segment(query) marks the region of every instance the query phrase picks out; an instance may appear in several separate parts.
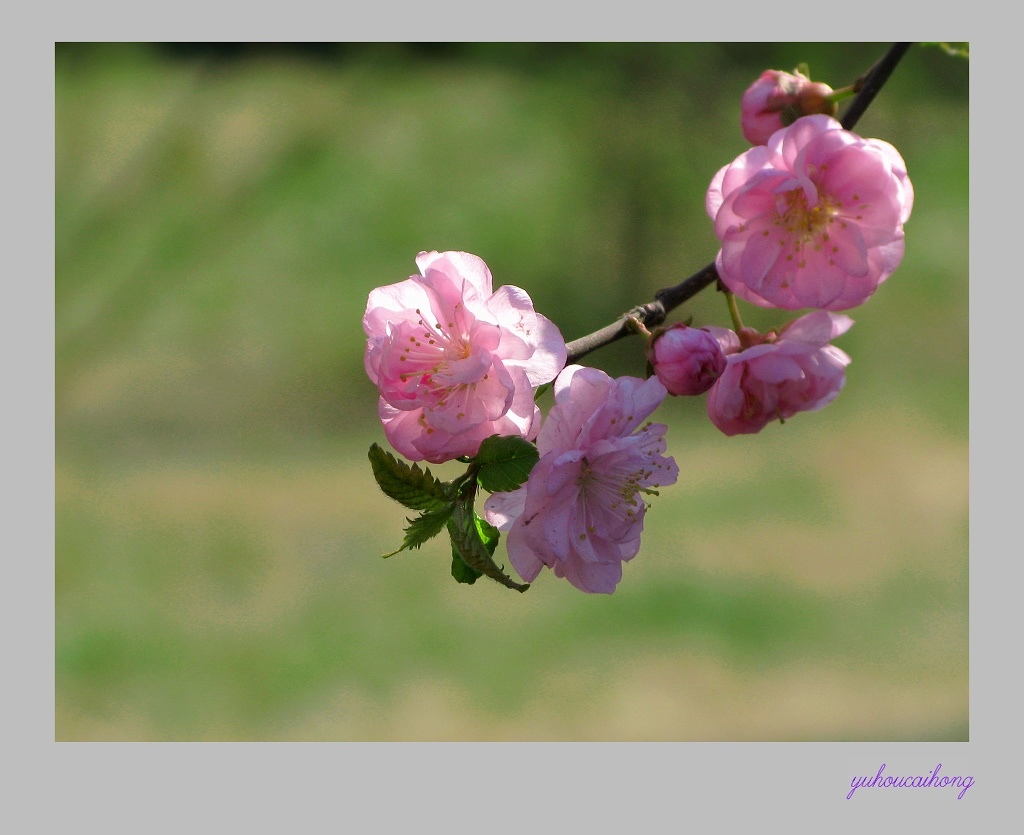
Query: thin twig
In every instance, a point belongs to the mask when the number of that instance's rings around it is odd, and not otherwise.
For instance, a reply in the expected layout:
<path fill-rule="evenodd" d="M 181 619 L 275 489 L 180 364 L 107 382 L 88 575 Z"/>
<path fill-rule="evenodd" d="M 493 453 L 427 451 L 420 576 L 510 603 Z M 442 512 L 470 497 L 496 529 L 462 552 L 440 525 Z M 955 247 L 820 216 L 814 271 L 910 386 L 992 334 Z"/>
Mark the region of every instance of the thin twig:
<path fill-rule="evenodd" d="M 879 61 L 855 82 L 855 88 L 859 91 L 844 114 L 840 121 L 846 130 L 851 130 L 889 78 L 896 66 L 912 45 L 909 41 L 904 43 L 895 43 Z"/>

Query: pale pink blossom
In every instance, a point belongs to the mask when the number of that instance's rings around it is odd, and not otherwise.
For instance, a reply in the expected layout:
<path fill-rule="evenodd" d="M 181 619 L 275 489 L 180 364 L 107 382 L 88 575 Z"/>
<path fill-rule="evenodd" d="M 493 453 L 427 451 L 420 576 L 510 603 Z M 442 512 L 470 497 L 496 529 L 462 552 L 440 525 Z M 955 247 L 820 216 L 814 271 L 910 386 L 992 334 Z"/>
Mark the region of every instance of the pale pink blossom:
<path fill-rule="evenodd" d="M 593 593 L 612 593 L 622 576 L 622 563 L 638 554 L 646 508 L 645 495 L 676 481 L 679 469 L 672 457 L 665 457 L 665 425 L 644 422 L 666 396 L 666 389 L 655 376 L 645 380 L 633 377 L 611 378 L 601 370 L 570 365 L 555 380 L 555 401 L 536 440 L 540 456 L 524 486 L 510 493 L 493 493 L 485 504 L 485 517 L 499 529 L 508 531 L 507 548 L 510 562 L 525 582 L 532 582 L 545 565 L 579 589 Z"/>
<path fill-rule="evenodd" d="M 804 308 L 845 310 L 865 302 L 899 265 L 904 255 L 904 224 L 911 214 L 914 194 L 904 161 L 893 146 L 880 140 L 860 138 L 826 115 L 803 117 L 773 134 L 766 145 L 753 147 L 716 173 L 707 193 L 706 206 L 722 245 L 715 262 L 720 278 L 732 293 L 756 305 L 793 310 Z"/>
<path fill-rule="evenodd" d="M 708 392 L 707 412 L 714 425 L 726 435 L 757 433 L 771 421 L 787 419 L 800 412 L 819 410 L 834 400 L 845 384 L 845 370 L 851 359 L 846 353 L 830 344 L 831 340 L 847 331 L 854 322 L 848 316 L 822 311 L 815 311 L 790 322 L 777 333 L 760 334 L 744 328 L 739 338 L 728 340 L 734 348 L 727 348 L 727 368 Z"/>
<path fill-rule="evenodd" d="M 753 145 L 765 145 L 774 132 L 793 123 L 798 117 L 819 113 L 835 115 L 838 106 L 828 98 L 833 92 L 832 88 L 822 82 L 813 82 L 798 70 L 792 73 L 776 70 L 766 70 L 744 93 L 741 99 L 741 128 L 746 139 Z"/>
<path fill-rule="evenodd" d="M 655 332 L 647 344 L 647 359 L 654 373 L 672 395 L 694 396 L 706 392 L 725 369 L 726 363 L 725 353 L 714 335 L 707 328 L 695 328 L 679 322 L 663 330 Z"/>
<path fill-rule="evenodd" d="M 507 284 L 492 292 L 492 275 L 484 262 L 474 254 L 453 251 L 420 253 L 416 259 L 421 275 L 371 291 L 363 320 L 367 341 L 364 363 L 368 376 L 379 388 L 379 412 L 388 442 L 409 460 L 437 463 L 476 454 L 482 441 L 493 434 L 518 435 L 533 440 L 540 426 L 540 413 L 534 402 L 533 388 L 552 380 L 566 363 L 566 346 L 555 324 L 534 311 L 531 299 L 524 290 Z"/>

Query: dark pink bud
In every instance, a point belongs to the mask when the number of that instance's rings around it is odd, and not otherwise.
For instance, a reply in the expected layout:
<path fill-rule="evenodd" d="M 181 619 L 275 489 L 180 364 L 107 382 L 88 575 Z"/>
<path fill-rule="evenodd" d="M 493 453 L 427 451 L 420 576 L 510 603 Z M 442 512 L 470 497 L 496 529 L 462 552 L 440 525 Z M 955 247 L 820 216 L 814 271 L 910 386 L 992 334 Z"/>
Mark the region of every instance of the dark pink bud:
<path fill-rule="evenodd" d="M 802 116 L 819 113 L 834 116 L 838 107 L 829 98 L 833 92 L 832 88 L 822 82 L 813 82 L 798 70 L 791 73 L 775 70 L 766 70 L 744 93 L 741 99 L 741 125 L 744 135 L 752 145 L 765 145 L 774 132 L 789 125 Z"/>
<path fill-rule="evenodd" d="M 647 356 L 654 373 L 671 394 L 691 396 L 706 393 L 726 368 L 726 357 L 718 340 L 706 329 L 690 327 L 682 323 L 677 323 L 657 333 L 648 341 Z"/>

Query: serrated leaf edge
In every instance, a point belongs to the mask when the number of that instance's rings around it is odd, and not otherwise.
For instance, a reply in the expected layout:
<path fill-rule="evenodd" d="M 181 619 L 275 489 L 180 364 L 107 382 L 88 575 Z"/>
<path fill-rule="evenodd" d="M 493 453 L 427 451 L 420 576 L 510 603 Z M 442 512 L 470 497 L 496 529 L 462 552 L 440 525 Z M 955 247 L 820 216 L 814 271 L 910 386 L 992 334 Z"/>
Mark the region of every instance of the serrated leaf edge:
<path fill-rule="evenodd" d="M 417 464 L 409 464 L 396 457 L 375 442 L 369 449 L 368 455 L 376 483 L 385 495 L 410 509 L 428 512 L 441 510 L 450 505 L 452 500 L 450 487 L 436 478 L 427 467 L 422 469 Z M 395 491 L 391 485 L 383 483 L 379 470 L 391 476 L 408 488 L 412 495 Z"/>

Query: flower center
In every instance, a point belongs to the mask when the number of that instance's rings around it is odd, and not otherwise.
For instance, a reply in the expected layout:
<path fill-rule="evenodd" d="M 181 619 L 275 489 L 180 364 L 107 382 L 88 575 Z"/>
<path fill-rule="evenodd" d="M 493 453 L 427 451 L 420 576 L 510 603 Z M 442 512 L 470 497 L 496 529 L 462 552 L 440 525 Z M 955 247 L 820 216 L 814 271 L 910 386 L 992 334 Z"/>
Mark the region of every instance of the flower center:
<path fill-rule="evenodd" d="M 625 455 L 601 456 L 597 467 L 585 457 L 581 461 L 581 467 L 576 482 L 588 514 L 609 514 L 621 520 L 632 520 L 644 506 L 648 506 L 646 501 L 638 499 L 639 494 L 658 495 L 657 489 L 664 464 L 655 449 L 642 446 Z M 641 439 L 653 424 L 648 421 L 638 432 L 637 440 Z"/>
<path fill-rule="evenodd" d="M 577 483 L 586 498 L 597 502 L 607 509 L 623 513 L 628 517 L 632 516 L 639 504 L 636 498 L 641 489 L 641 482 L 646 475 L 643 468 L 628 471 L 618 468 L 605 471 L 595 471 L 588 460 L 584 457 Z"/>
<path fill-rule="evenodd" d="M 813 206 L 808 206 L 806 194 L 803 189 L 794 189 L 782 195 L 779 208 L 779 220 L 775 223 L 790 235 L 790 240 L 799 245 L 820 239 L 823 243 L 828 241 L 827 227 L 834 222 L 839 210 L 838 203 L 828 195 L 820 194 L 818 202 Z"/>
<path fill-rule="evenodd" d="M 406 321 L 392 336 L 392 350 L 397 350 L 395 405 L 418 406 L 434 411 L 447 411 L 460 421 L 479 411 L 473 408 L 481 387 L 493 390 L 491 355 L 477 344 L 465 321 L 459 302 L 448 319 L 436 320 L 418 308 L 416 321 Z M 495 393 L 504 399 L 506 391 Z M 483 338 L 494 339 L 493 334 Z"/>
<path fill-rule="evenodd" d="M 457 331 L 455 323 L 449 322 L 446 327 L 439 322 L 433 325 L 429 324 L 419 309 L 415 310 L 419 316 L 418 329 L 407 336 L 408 344 L 404 346 L 400 358 L 406 370 L 399 376 L 403 383 L 414 377 L 418 377 L 421 385 L 431 386 L 435 375 L 444 375 L 450 364 L 468 358 L 472 353 L 472 347 L 468 338 Z"/>

